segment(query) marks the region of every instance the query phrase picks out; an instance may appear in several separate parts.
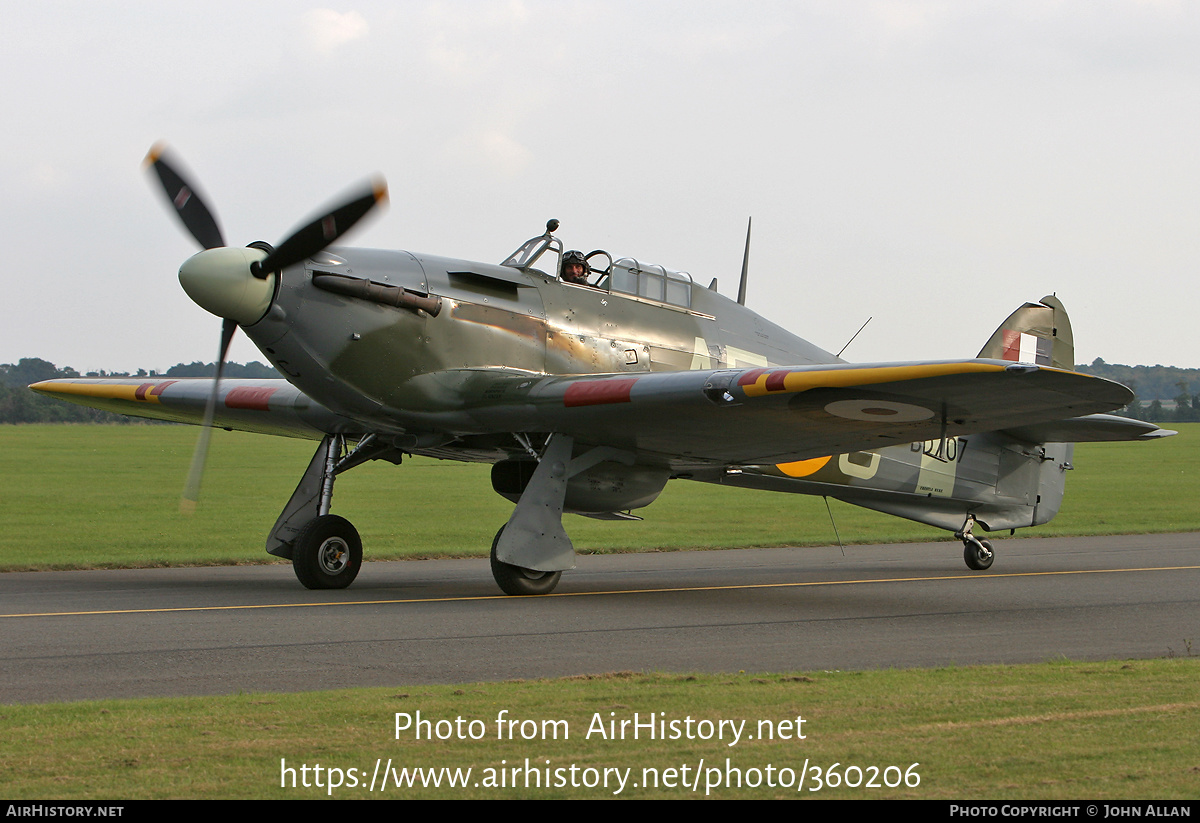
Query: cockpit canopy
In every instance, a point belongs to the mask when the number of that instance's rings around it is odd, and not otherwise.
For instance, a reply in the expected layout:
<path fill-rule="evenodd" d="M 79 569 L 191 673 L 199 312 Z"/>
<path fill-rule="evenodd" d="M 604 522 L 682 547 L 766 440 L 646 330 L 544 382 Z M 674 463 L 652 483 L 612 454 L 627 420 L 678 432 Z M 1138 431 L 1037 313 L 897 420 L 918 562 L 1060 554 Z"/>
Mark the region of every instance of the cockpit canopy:
<path fill-rule="evenodd" d="M 690 309 L 692 279 L 688 273 L 669 270 L 656 264 L 642 263 L 632 258 L 620 258 L 611 264 L 610 273 L 596 285 L 614 292 L 634 295 Z"/>
<path fill-rule="evenodd" d="M 586 255 L 588 266 L 588 283 L 586 287 L 655 301 L 690 309 L 692 279 L 687 272 L 669 270 L 659 265 L 640 262 L 633 258 L 625 257 L 614 260 L 606 250 L 594 250 Z M 558 220 L 549 220 L 544 234 L 528 240 L 500 264 L 524 271 L 536 271 L 548 277 L 561 278 L 562 242 L 551 234 L 558 226 Z M 555 259 L 552 276 L 534 266 L 548 251 Z"/>

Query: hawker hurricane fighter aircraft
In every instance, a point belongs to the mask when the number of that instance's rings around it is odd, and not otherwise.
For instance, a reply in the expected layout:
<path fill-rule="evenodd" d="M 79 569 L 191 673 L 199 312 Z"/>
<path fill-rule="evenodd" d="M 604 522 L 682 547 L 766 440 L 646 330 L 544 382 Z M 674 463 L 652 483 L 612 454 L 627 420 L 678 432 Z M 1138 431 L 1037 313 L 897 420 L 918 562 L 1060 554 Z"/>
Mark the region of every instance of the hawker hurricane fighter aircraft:
<path fill-rule="evenodd" d="M 673 478 L 830 497 L 949 530 L 962 540 L 967 566 L 984 571 L 993 563 L 993 547 L 974 532 L 1043 525 L 1058 512 L 1075 441 L 1145 440 L 1173 433 L 1149 424 L 1102 414 L 1128 404 L 1133 394 L 1122 385 L 1074 372 L 1071 326 L 1062 304 L 1053 296 L 1020 307 L 997 329 L 975 359 L 851 364 L 763 319 L 744 306 L 746 268 L 737 302 L 681 272 L 604 252 L 565 252 L 552 222 L 498 265 L 399 251 L 329 247 L 385 195 L 376 185 L 294 233 L 278 245 L 228 246 L 213 214 L 179 170 L 156 148 L 148 159 L 183 224 L 204 250 L 184 262 L 178 276 L 190 298 L 223 321 L 219 364 L 239 326 L 285 378 L 279 380 L 191 380 L 154 378 L 52 380 L 32 386 L 45 394 L 115 412 L 204 425 L 185 498 L 194 500 L 211 426 L 314 439 L 321 444 L 267 538 L 267 552 L 291 560 L 300 583 L 310 588 L 345 588 L 360 571 L 363 547 L 353 525 L 330 512 L 335 476 L 371 459 L 400 463 L 406 454 L 491 463 L 493 489 L 516 504 L 491 546 L 491 568 L 502 591 L 518 595 L 549 593 L 575 560 L 563 513 L 629 521 Z"/>

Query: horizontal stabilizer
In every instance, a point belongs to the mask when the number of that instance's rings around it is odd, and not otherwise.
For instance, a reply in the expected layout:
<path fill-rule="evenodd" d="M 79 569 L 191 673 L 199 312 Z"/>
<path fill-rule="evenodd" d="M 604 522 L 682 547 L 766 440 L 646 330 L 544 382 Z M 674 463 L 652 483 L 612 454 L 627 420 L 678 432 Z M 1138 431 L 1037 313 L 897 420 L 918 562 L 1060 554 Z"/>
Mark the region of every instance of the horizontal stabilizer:
<path fill-rule="evenodd" d="M 1151 423 L 1108 414 L 1094 414 L 1088 416 L 1028 425 L 1005 429 L 1004 433 L 1024 441 L 1038 443 L 1059 442 L 1068 443 L 1091 442 L 1142 441 L 1175 435 L 1176 431 L 1163 429 Z"/>

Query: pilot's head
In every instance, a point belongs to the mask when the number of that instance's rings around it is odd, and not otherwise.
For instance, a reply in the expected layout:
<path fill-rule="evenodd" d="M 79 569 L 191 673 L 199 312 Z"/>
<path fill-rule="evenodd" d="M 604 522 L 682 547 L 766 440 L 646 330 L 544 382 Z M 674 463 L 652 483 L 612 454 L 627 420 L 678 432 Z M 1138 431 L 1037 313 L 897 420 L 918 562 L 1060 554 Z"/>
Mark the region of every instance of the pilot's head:
<path fill-rule="evenodd" d="M 576 284 L 582 284 L 586 285 L 588 268 L 586 259 L 582 252 L 577 250 L 570 250 L 563 255 L 561 271 L 561 277 L 563 281 Z"/>

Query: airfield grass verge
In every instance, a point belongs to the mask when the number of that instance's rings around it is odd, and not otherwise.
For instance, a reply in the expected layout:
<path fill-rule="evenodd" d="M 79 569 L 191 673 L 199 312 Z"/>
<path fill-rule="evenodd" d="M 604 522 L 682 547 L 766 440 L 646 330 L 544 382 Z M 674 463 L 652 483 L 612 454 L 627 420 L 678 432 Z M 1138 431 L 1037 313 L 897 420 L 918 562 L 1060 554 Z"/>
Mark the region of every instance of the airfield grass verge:
<path fill-rule="evenodd" d="M 272 560 L 263 550 L 266 535 L 310 459 L 315 442 L 215 431 L 199 511 L 181 515 L 178 503 L 196 437 L 195 427 L 174 426 L 0 425 L 0 496 L 6 503 L 6 528 L 0 535 L 0 571 L 257 563 Z M 489 466 L 416 458 L 399 467 L 376 461 L 338 477 L 333 509 L 358 527 L 369 559 L 486 556 L 495 532 L 511 513 L 511 505 L 490 489 Z M 1077 449 L 1062 511 L 1050 525 L 1020 532 L 1023 536 L 1063 536 L 1200 530 L 1200 424 L 1179 424 L 1180 435 L 1160 442 L 1081 444 Z M 838 542 L 823 501 L 818 498 L 674 481 L 637 523 L 605 522 L 571 516 L 567 525 L 579 552 L 593 552 L 824 545 Z M 831 500 L 842 542 L 863 544 L 951 539 L 946 532 Z"/>
<path fill-rule="evenodd" d="M 767 797 L 979 799 L 1194 799 L 1200 771 L 1200 697 L 1195 690 L 1200 658 L 1171 659 L 881 671 L 708 675 L 621 673 L 564 679 L 282 694 L 0 706 L 0 785 L 9 799 L 271 798 L 344 797 L 543 798 L 612 797 L 617 785 L 584 787 L 585 769 L 629 769 L 623 798 L 704 797 L 719 769 L 719 783 L 709 797 Z M 668 720 L 746 720 L 741 741 L 688 739 L 605 739 L 595 732 L 595 720 L 632 719 L 634 712 Z M 378 759 L 397 769 L 472 769 L 466 786 L 367 788 Z M 415 740 L 411 729 L 397 733 L 395 713 L 419 713 L 424 720 L 479 721 L 480 739 Z M 542 783 L 487 787 L 489 769 L 524 767 L 527 757 Z M 537 722 L 534 738 L 497 739 L 497 715 L 504 709 L 506 719 Z M 814 768 L 833 766 L 841 785 L 812 792 Z M 342 787 L 316 786 L 315 765 L 342 770 Z M 878 767 L 877 788 L 844 785 L 870 780 L 869 766 Z M 296 788 L 281 786 L 284 765 L 294 768 Z M 799 794 L 794 785 L 807 760 L 810 774 Z M 696 792 L 678 784 L 701 771 Z M 777 732 L 768 740 L 762 720 Z M 352 787 L 348 769 L 359 769 Z"/>

